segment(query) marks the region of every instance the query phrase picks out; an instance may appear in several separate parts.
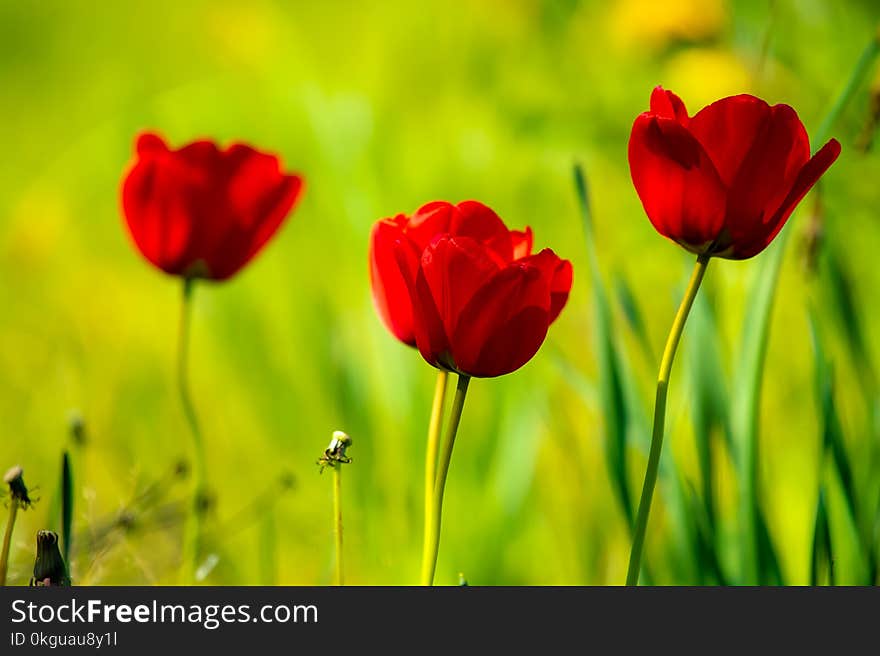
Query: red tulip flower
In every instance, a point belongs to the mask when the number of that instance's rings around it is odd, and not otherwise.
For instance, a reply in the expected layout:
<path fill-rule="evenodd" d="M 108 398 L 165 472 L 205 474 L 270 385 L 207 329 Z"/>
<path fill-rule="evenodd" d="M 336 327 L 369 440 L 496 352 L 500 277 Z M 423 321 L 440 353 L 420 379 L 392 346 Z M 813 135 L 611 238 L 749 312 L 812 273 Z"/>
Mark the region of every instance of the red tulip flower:
<path fill-rule="evenodd" d="M 656 87 L 651 95 L 650 110 L 636 117 L 629 143 L 629 161 L 633 183 L 650 220 L 658 232 L 696 254 L 735 259 L 750 258 L 765 249 L 782 228 L 796 206 L 840 154 L 840 144 L 833 138 L 811 157 L 808 136 L 794 109 L 784 103 L 772 106 L 752 95 L 739 95 L 721 99 L 689 117 L 684 104 L 674 93 Z"/>
<path fill-rule="evenodd" d="M 408 345 L 417 346 L 425 360 L 439 370 L 428 433 L 425 474 L 425 525 L 421 581 L 425 585 L 433 585 L 439 546 L 442 503 L 453 447 L 471 377 L 495 377 L 514 371 L 530 360 L 544 341 L 549 325 L 556 319 L 568 300 L 573 275 L 571 263 L 556 256 L 549 248 L 532 255 L 533 235 L 530 227 L 522 231 L 510 231 L 494 211 L 479 202 L 467 201 L 454 205 L 447 202 L 433 202 L 422 207 L 410 217 L 402 215 L 379 221 L 373 228 L 370 246 L 370 267 L 373 298 L 380 317 L 394 336 Z M 443 449 L 440 442 L 443 409 L 449 371 L 459 375 Z"/>
<path fill-rule="evenodd" d="M 201 519 L 204 499 L 208 498 L 205 445 L 188 385 L 187 360 L 189 337 L 189 318 L 195 279 L 225 280 L 234 275 L 252 259 L 275 234 L 298 200 L 303 187 L 300 176 L 283 173 L 277 156 L 260 152 L 245 144 L 234 144 L 222 150 L 212 141 L 195 141 L 177 150 L 172 150 L 158 134 L 144 133 L 137 138 L 135 160 L 125 177 L 122 188 L 122 206 L 129 231 L 136 245 L 147 260 L 166 273 L 182 277 L 183 291 L 179 330 L 178 383 L 181 400 L 192 437 L 194 493 L 183 548 L 184 581 L 191 582 L 201 558 L 200 547 L 202 538 Z"/>
<path fill-rule="evenodd" d="M 745 260 L 763 251 L 774 239 L 801 200 L 840 154 L 840 144 L 832 138 L 812 158 L 807 133 L 795 111 L 788 105 L 770 105 L 755 96 L 741 95 L 721 99 L 689 117 L 683 102 L 676 95 L 657 86 L 651 95 L 650 110 L 636 117 L 629 142 L 629 161 L 633 183 L 649 218 L 657 231 L 697 255 L 696 264 L 667 338 L 658 375 L 651 446 L 635 525 L 626 582 L 629 586 L 638 584 L 644 543 L 663 442 L 667 392 L 674 358 L 686 321 L 712 256 Z"/>
<path fill-rule="evenodd" d="M 145 132 L 137 138 L 135 162 L 125 178 L 122 191 L 122 204 L 128 228 L 135 243 L 147 260 L 166 273 L 189 278 L 227 279 L 244 267 L 274 235 L 296 203 L 303 189 L 300 176 L 282 173 L 277 156 L 260 152 L 245 144 L 234 144 L 223 150 L 211 141 L 196 141 L 176 150 L 170 149 L 160 136 Z"/>
<path fill-rule="evenodd" d="M 572 266 L 548 248 L 532 256 L 533 235 L 529 228 L 522 232 L 509 230 L 495 212 L 479 202 L 467 201 L 454 205 L 444 202 L 429 203 L 410 217 L 402 215 L 378 222 L 372 232 L 370 261 L 373 295 L 379 314 L 391 332 L 404 343 L 417 346 L 425 359 L 433 366 L 473 377 L 494 377 L 514 371 L 529 361 L 543 342 L 548 328 L 566 304 L 572 282 Z"/>

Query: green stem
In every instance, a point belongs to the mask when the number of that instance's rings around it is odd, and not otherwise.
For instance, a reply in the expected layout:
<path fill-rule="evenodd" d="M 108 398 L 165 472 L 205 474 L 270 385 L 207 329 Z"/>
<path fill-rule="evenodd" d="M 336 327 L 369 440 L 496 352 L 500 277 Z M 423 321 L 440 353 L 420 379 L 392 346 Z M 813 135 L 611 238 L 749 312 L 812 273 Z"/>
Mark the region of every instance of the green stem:
<path fill-rule="evenodd" d="M 18 507 L 18 500 L 14 497 L 10 499 L 10 505 L 9 516 L 5 531 L 2 547 L 2 552 L 0 552 L 0 586 L 5 586 L 7 578 L 8 564 L 12 535 L 14 526 L 16 519 Z"/>
<path fill-rule="evenodd" d="M 633 535 L 633 541 L 626 581 L 629 586 L 638 584 L 642 553 L 653 494 L 658 474 L 664 433 L 665 412 L 668 384 L 676 350 L 680 340 L 686 320 L 704 276 L 710 257 L 706 255 L 700 255 L 672 325 L 661 360 L 657 385 L 651 447 Z"/>
<path fill-rule="evenodd" d="M 422 567 L 422 585 L 428 586 L 433 585 L 439 546 L 444 491 L 452 455 L 455 439 L 460 422 L 470 377 L 460 373 L 451 413 L 450 422 L 448 426 L 445 440 L 439 455 L 439 468 L 436 475 L 436 483 L 433 489 L 432 505 L 430 513 L 431 521 L 426 533 L 424 557 Z"/>
<path fill-rule="evenodd" d="M 193 460 L 193 472 L 194 478 L 192 504 L 184 538 L 182 572 L 184 582 L 190 584 L 194 582 L 199 559 L 203 534 L 202 519 L 206 495 L 206 470 L 204 441 L 189 388 L 188 369 L 188 358 L 190 335 L 190 320 L 194 282 L 192 278 L 184 278 L 179 330 L 178 361 L 178 386 L 182 405 L 192 438 Z"/>
<path fill-rule="evenodd" d="M 341 463 L 337 463 L 333 468 L 334 488 L 334 528 L 336 559 L 336 582 L 338 586 L 344 585 L 343 544 L 343 531 L 342 514 L 341 491 Z"/>
<path fill-rule="evenodd" d="M 448 372 L 441 369 L 438 373 L 429 426 L 426 453 L 424 501 L 423 559 L 423 564 L 428 557 L 428 553 L 431 547 L 431 533 L 434 491 L 436 483 L 437 460 L 439 453 L 443 410 L 445 402 L 448 379 Z"/>

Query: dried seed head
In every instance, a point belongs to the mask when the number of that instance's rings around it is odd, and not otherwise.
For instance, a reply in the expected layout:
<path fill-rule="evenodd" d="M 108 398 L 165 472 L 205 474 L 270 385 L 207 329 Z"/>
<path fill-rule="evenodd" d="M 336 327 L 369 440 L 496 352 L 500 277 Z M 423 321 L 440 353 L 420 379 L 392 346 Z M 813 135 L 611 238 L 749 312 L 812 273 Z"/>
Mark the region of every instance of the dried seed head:
<path fill-rule="evenodd" d="M 11 498 L 23 508 L 30 506 L 32 502 L 28 494 L 28 490 L 23 480 L 23 468 L 17 465 L 7 471 L 4 477 L 4 483 L 9 486 Z"/>
<path fill-rule="evenodd" d="M 347 434 L 342 431 L 334 431 L 329 445 L 317 462 L 322 473 L 324 468 L 328 466 L 332 468 L 342 464 L 347 464 L 351 462 L 351 458 L 346 455 L 346 450 L 352 445 L 352 440 Z"/>
<path fill-rule="evenodd" d="M 330 444 L 330 449 L 336 452 L 341 452 L 343 456 L 345 449 L 352 444 L 352 440 L 347 434 L 342 431 L 334 431 Z"/>
<path fill-rule="evenodd" d="M 11 467 L 5 474 L 4 477 L 4 483 L 11 485 L 14 480 L 22 478 L 23 471 L 22 467 L 18 465 Z"/>

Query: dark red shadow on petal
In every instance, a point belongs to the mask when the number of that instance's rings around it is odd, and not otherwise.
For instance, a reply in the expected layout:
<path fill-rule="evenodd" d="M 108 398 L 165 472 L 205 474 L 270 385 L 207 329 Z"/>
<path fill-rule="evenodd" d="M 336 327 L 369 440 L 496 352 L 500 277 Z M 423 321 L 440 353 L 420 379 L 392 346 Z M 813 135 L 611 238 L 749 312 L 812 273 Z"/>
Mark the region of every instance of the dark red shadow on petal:
<path fill-rule="evenodd" d="M 837 159 L 841 151 L 841 144 L 835 139 L 831 139 L 804 165 L 797 177 L 791 189 L 777 211 L 767 222 L 768 231 L 763 234 L 757 239 L 736 250 L 730 259 L 747 259 L 759 253 L 769 245 L 783 227 L 794 210 L 800 202 L 820 178 Z"/>
<path fill-rule="evenodd" d="M 655 229 L 663 235 L 696 252 L 717 237 L 723 225 L 726 201 L 726 191 L 712 163 L 700 144 L 688 131 L 673 119 L 659 118 L 650 114 L 642 114 L 635 121 L 630 138 L 628 152 L 632 180 L 646 212 Z"/>
<path fill-rule="evenodd" d="M 477 291 L 461 315 L 451 341 L 451 355 L 459 371 L 478 377 L 494 377 L 515 371 L 535 355 L 546 335 L 549 321 L 551 279 L 538 267 L 518 262 L 501 271 Z"/>

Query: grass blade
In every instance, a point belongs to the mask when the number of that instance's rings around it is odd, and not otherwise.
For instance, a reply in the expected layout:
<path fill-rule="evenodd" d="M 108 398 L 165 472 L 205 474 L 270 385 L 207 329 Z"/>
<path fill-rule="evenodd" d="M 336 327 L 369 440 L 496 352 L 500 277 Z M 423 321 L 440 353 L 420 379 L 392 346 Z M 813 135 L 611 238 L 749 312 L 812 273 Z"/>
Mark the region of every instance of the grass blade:
<path fill-rule="evenodd" d="M 861 511 L 853 469 L 846 446 L 842 424 L 836 407 L 835 398 L 834 369 L 829 360 L 815 311 L 811 308 L 808 313 L 809 325 L 815 360 L 814 373 L 814 382 L 820 416 L 822 461 L 829 460 L 837 479 L 845 504 L 848 527 L 851 533 L 857 536 L 867 585 L 872 585 L 876 578 L 876 559 L 874 554 L 872 521 L 860 522 Z"/>
<path fill-rule="evenodd" d="M 73 536 L 72 529 L 72 524 L 74 504 L 73 476 L 71 460 L 69 453 L 66 449 L 62 456 L 61 481 L 61 529 L 62 555 L 65 563 L 70 563 L 70 553 Z"/>
<path fill-rule="evenodd" d="M 759 556 L 759 543 L 760 523 L 758 477 L 759 404 L 764 365 L 768 346 L 771 314 L 784 250 L 784 238 L 787 232 L 783 232 L 780 238 L 768 248 L 750 290 L 751 311 L 746 314 L 739 352 L 740 367 L 735 378 L 732 393 L 732 406 L 731 425 L 737 456 L 736 460 L 741 487 L 740 500 L 742 582 L 746 584 L 758 584 L 760 575 Z"/>
<path fill-rule="evenodd" d="M 827 512 L 825 486 L 821 485 L 819 490 L 812 546 L 810 586 L 816 586 L 820 585 L 822 571 L 827 570 L 827 584 L 834 586 L 833 550 L 832 550 L 831 535 Z"/>
<path fill-rule="evenodd" d="M 575 184 L 582 214 L 588 260 L 592 279 L 593 304 L 596 315 L 596 334 L 599 375 L 599 396 L 602 415 L 605 421 L 605 446 L 606 462 L 615 491 L 629 526 L 634 523 L 634 508 L 628 480 L 626 461 L 628 416 L 621 378 L 620 364 L 613 337 L 614 330 L 609 301 L 600 275 L 587 183 L 582 168 L 577 164 L 574 169 Z"/>
<path fill-rule="evenodd" d="M 714 441 L 719 434 L 730 446 L 729 396 L 725 382 L 726 376 L 722 366 L 721 348 L 715 315 L 707 293 L 696 298 L 690 321 L 689 338 L 685 344 L 690 382 L 692 421 L 701 476 L 701 493 L 709 526 L 714 530 L 716 519 L 715 499 L 713 482 L 714 476 Z"/>
<path fill-rule="evenodd" d="M 763 255 L 760 270 L 751 290 L 752 305 L 745 322 L 742 345 L 739 357 L 743 364 L 736 383 L 733 395 L 734 413 L 732 420 L 735 440 L 739 454 L 739 464 L 743 488 L 740 505 L 743 541 L 742 548 L 743 582 L 754 583 L 758 578 L 758 545 L 759 521 L 757 479 L 757 462 L 758 418 L 760 387 L 766 353 L 771 314 L 786 243 L 791 231 L 790 225 L 784 229 Z M 814 144 L 822 144 L 828 137 L 831 129 L 865 79 L 880 50 L 880 36 L 875 32 L 856 64 L 843 90 L 828 113 L 814 136 Z"/>
<path fill-rule="evenodd" d="M 637 340 L 647 361 L 654 367 L 656 361 L 641 310 L 629 284 L 624 276 L 619 273 L 614 276 L 613 283 L 617 302 L 627 323 Z"/>

